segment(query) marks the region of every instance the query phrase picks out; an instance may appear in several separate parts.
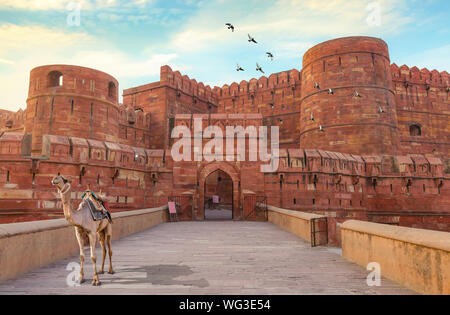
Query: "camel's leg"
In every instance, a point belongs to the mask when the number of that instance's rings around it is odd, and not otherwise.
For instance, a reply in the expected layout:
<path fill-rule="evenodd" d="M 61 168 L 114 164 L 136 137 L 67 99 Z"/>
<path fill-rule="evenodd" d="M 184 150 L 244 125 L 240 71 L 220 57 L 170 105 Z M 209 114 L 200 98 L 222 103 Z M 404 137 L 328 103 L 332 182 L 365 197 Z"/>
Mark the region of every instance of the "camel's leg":
<path fill-rule="evenodd" d="M 113 268 L 112 261 L 112 255 L 113 253 L 111 244 L 112 234 L 112 226 L 109 224 L 105 232 L 108 247 L 109 259 L 109 269 L 108 273 L 110 274 L 114 274 L 115 273 Z"/>
<path fill-rule="evenodd" d="M 97 272 L 96 265 L 96 259 L 95 250 L 97 238 L 95 232 L 89 234 L 90 247 L 91 251 L 91 258 L 93 265 L 93 278 L 92 285 L 97 286 L 101 285 L 100 284 L 100 283 Z"/>
<path fill-rule="evenodd" d="M 85 259 L 84 250 L 83 231 L 81 229 L 77 228 L 75 229 L 76 233 L 76 238 L 77 238 L 80 250 L 80 260 L 81 266 L 80 270 L 79 279 L 80 284 L 84 282 L 84 263 Z"/>
<path fill-rule="evenodd" d="M 109 253 L 109 269 L 108 273 L 110 274 L 114 274 L 115 273 L 113 268 L 112 261 L 112 253 L 113 255 L 111 244 L 111 236 L 107 236 L 107 241 Z"/>
<path fill-rule="evenodd" d="M 102 231 L 99 233 L 100 239 L 100 243 L 102 250 L 102 262 L 101 269 L 99 273 L 102 274 L 104 274 L 104 267 L 106 255 L 105 237 L 105 233 L 106 232 Z"/>
<path fill-rule="evenodd" d="M 112 233 L 112 225 L 110 224 L 109 223 L 105 230 L 105 232 L 106 242 L 108 246 L 109 262 L 109 268 L 108 273 L 112 275 L 113 273 L 114 275 L 114 270 L 112 266 L 112 249 L 111 245 Z"/>

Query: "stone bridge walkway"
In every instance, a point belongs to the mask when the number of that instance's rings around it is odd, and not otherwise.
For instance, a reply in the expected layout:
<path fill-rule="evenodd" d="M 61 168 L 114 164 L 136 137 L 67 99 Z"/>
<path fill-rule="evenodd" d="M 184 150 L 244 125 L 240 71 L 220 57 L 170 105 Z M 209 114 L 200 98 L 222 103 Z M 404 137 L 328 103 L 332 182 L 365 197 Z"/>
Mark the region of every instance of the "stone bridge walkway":
<path fill-rule="evenodd" d="M 92 266 L 88 258 L 85 266 L 87 282 L 79 287 L 68 287 L 65 281 L 70 272 L 65 269 L 70 262 L 79 262 L 78 256 L 52 264 L 11 281 L 0 283 L 0 294 L 189 294 L 199 295 L 216 294 L 251 295 L 282 294 L 412 294 L 412 292 L 383 278 L 381 287 L 368 287 L 366 283 L 367 271 L 363 268 L 348 262 L 341 257 L 338 249 L 326 248 L 311 248 L 310 244 L 270 223 L 246 222 L 195 222 L 167 223 L 117 241 L 113 242 L 114 258 L 116 274 L 112 275 L 106 274 L 100 276 L 102 287 L 92 287 L 90 283 L 92 278 Z M 98 259 L 102 258 L 98 248 Z"/>

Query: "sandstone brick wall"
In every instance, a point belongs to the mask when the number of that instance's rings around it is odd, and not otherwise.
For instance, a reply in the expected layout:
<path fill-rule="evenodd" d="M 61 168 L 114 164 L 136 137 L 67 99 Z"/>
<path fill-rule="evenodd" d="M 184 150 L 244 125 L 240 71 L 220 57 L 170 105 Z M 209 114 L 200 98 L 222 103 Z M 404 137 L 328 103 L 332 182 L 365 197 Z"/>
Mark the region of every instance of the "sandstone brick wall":
<path fill-rule="evenodd" d="M 105 73 L 92 69 L 82 67 L 62 65 L 41 66 L 32 70 L 30 76 L 29 91 L 25 113 L 24 131 L 33 135 L 32 155 L 40 154 L 43 135 L 48 134 L 87 138 L 113 142 L 117 140 L 118 134 L 118 91 L 119 85 L 116 79 Z"/>
<path fill-rule="evenodd" d="M 386 43 L 380 39 L 364 37 L 350 37 L 325 42 L 318 45 L 306 52 L 303 58 L 302 85 L 300 146 L 305 149 L 322 149 L 354 154 L 394 154 L 398 153 L 399 144 L 395 100 L 390 69 L 389 51 Z M 314 87 L 316 82 L 320 88 Z M 380 107 L 385 113 L 380 113 Z M 324 130 L 319 130 L 320 124 Z M 332 89 L 331 95 L 328 89 Z M 360 96 L 356 97 L 356 91 Z"/>
<path fill-rule="evenodd" d="M 185 75 L 183 77 L 179 71 L 174 71 L 168 66 L 161 66 L 160 81 L 146 85 L 124 90 L 124 105 L 133 108 L 140 108 L 151 115 L 150 130 L 150 140 L 148 148 L 155 149 L 167 149 L 171 146 L 170 134 L 173 127 L 174 119 L 176 114 L 213 113 L 217 112 L 217 99 L 215 94 L 210 87 L 191 79 Z"/>
<path fill-rule="evenodd" d="M 3 131 L 7 131 L 11 132 L 18 131 L 23 131 L 24 117 L 24 112 L 21 108 L 18 112 L 13 112 L 5 110 L 0 109 L 0 132 Z"/>
<path fill-rule="evenodd" d="M 397 225 L 449 231 L 450 226 L 449 171 L 441 160 L 433 156 L 414 155 L 410 156 L 361 156 L 318 150 L 290 150 L 280 152 L 281 164 L 279 172 L 265 175 L 265 191 L 269 204 L 279 207 L 323 214 L 333 218 L 330 230 L 336 230 L 336 223 L 343 222 L 350 218 Z"/>
<path fill-rule="evenodd" d="M 408 68 L 405 64 L 399 68 L 394 62 L 391 67 L 395 92 L 402 151 L 405 154 L 424 154 L 435 153 L 442 156 L 448 156 L 450 145 L 450 100 L 449 96 L 450 90 L 450 79 L 449 74 L 445 71 L 440 73 L 436 70 L 430 71 L 425 68 L 420 70 L 416 67 Z M 412 125 L 420 126 L 422 135 L 418 136 L 410 133 L 410 129 Z"/>
<path fill-rule="evenodd" d="M 0 220 L 8 221 L 8 214 L 29 210 L 44 214 L 61 212 L 62 206 L 55 188 L 51 184 L 51 179 L 59 172 L 71 181 L 72 188 L 74 192 L 72 196 L 75 207 L 81 202 L 81 194 L 90 185 L 91 189 L 97 192 L 101 191 L 106 195 L 110 205 L 115 211 L 137 209 L 165 205 L 168 197 L 160 199 L 159 190 L 167 191 L 170 195 L 171 188 L 164 179 L 164 174 L 158 175 L 164 171 L 164 151 L 147 150 L 126 145 L 89 139 L 51 135 L 43 135 L 42 154 L 38 157 L 30 157 L 31 146 L 30 135 L 15 133 L 3 133 L 0 138 L 0 210 L 2 214 Z"/>
<path fill-rule="evenodd" d="M 233 203 L 235 219 L 244 219 L 243 207 L 245 196 L 266 197 L 269 204 L 299 211 L 328 215 L 332 241 L 339 243 L 339 224 L 351 218 L 403 226 L 450 230 L 449 177 L 450 172 L 449 145 L 449 73 L 390 65 L 388 46 L 380 38 L 352 37 L 329 41 L 315 46 L 304 55 L 303 71 L 293 70 L 212 89 L 166 66 L 161 67 L 160 81 L 125 90 L 123 104 L 118 103 L 118 81 L 103 72 L 82 67 L 59 65 L 38 67 L 31 72 L 27 110 L 15 113 L 0 110 L 0 212 L 4 214 L 35 212 L 35 218 L 46 218 L 62 209 L 50 179 L 59 172 L 71 179 L 75 190 L 74 201 L 79 202 L 80 194 L 89 183 L 92 189 L 106 192 L 114 209 L 133 209 L 159 206 L 167 203 L 168 198 L 176 197 L 182 204 L 181 220 L 204 219 L 204 200 L 215 191 L 226 191 L 225 199 Z M 281 134 L 280 168 L 277 172 L 262 174 L 259 162 L 247 162 L 250 151 L 246 149 L 246 161 L 230 162 L 174 162 L 170 150 L 174 141 L 170 136 L 173 127 L 183 125 L 193 129 L 193 119 L 202 117 L 204 126 L 219 126 L 223 131 L 228 126 L 279 126 Z M 227 181 L 217 185 L 218 174 L 228 174 Z M 211 139 L 204 139 L 204 145 Z"/>
<path fill-rule="evenodd" d="M 249 81 L 243 81 L 239 84 L 235 83 L 214 89 L 219 99 L 219 112 L 224 113 L 234 113 L 238 114 L 253 113 L 260 113 L 264 119 L 264 125 L 269 126 L 280 126 L 280 145 L 285 148 L 297 148 L 299 144 L 300 122 L 298 116 L 300 111 L 301 89 L 301 74 L 297 69 L 292 70 L 273 74 L 268 77 L 263 76 L 258 79 L 253 79 Z"/>

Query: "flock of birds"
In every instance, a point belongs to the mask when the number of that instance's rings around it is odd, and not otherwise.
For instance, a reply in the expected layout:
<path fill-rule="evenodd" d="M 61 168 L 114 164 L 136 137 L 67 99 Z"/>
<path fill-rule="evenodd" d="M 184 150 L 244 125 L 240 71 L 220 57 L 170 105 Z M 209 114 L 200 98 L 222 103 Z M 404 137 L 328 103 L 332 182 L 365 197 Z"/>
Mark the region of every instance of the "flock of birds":
<path fill-rule="evenodd" d="M 248 42 L 251 43 L 258 44 L 254 37 L 252 37 L 249 33 L 248 36 Z M 234 25 L 230 23 L 226 23 L 225 25 L 233 32 L 235 31 L 235 27 Z M 258 71 L 264 74 L 266 74 L 265 73 L 262 68 L 257 62 L 256 64 L 256 71 Z M 274 59 L 274 54 L 270 52 L 266 52 L 267 57 L 271 59 L 272 62 Z M 353 97 L 358 98 L 362 98 L 361 94 L 359 94 L 359 92 L 355 90 L 353 94 Z M 245 71 L 238 63 L 237 66 L 236 71 Z M 321 90 L 320 86 L 315 80 L 314 82 L 315 88 L 319 90 Z M 334 90 L 330 88 L 328 88 L 328 92 L 330 95 L 334 95 Z M 315 119 L 313 113 L 311 113 L 310 121 L 315 121 Z M 324 132 L 326 132 L 325 131 L 322 125 L 319 126 L 319 131 Z M 379 108 L 379 113 L 381 114 L 385 112 L 381 106 Z"/>
<path fill-rule="evenodd" d="M 352 95 L 352 96 L 356 98 L 362 98 L 361 94 L 360 94 L 356 89 Z M 315 81 L 314 82 L 314 87 L 320 91 L 322 90 L 319 84 Z M 334 90 L 330 88 L 328 88 L 328 94 L 333 95 L 334 95 Z M 379 113 L 381 114 L 385 113 L 384 109 L 380 106 L 379 107 Z M 311 121 L 315 121 L 315 119 L 313 113 L 311 113 L 310 119 Z M 319 131 L 323 132 L 325 131 L 322 125 L 319 126 Z"/>
<path fill-rule="evenodd" d="M 249 34 L 248 35 L 248 42 L 251 43 L 257 44 L 259 43 L 255 40 L 256 39 Z M 234 25 L 230 23 L 226 23 L 227 28 L 233 32 L 235 31 L 235 29 Z M 266 74 L 265 73 L 262 68 L 257 62 L 256 64 L 256 71 L 258 71 L 264 74 Z M 274 59 L 274 54 L 270 52 L 266 52 L 266 54 L 271 60 L 272 62 Z M 245 71 L 245 69 L 240 66 L 241 65 L 237 64 L 236 71 Z"/>

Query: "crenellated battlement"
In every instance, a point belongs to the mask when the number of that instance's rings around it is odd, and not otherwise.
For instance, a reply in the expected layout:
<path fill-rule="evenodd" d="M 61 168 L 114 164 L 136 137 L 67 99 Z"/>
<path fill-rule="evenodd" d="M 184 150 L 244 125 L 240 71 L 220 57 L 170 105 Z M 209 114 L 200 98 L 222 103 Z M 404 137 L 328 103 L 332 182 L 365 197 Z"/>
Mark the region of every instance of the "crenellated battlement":
<path fill-rule="evenodd" d="M 434 87 L 442 88 L 446 88 L 450 87 L 450 77 L 447 71 L 438 72 L 436 69 L 431 71 L 426 68 L 420 70 L 416 67 L 409 68 L 407 65 L 403 65 L 399 68 L 394 62 L 391 66 L 392 77 L 394 81 L 398 81 L 407 83 L 418 84 L 425 84 Z"/>
<path fill-rule="evenodd" d="M 171 67 L 167 65 L 161 67 L 160 76 L 160 85 L 166 85 L 186 94 L 191 95 L 210 102 L 215 103 L 217 98 L 217 95 L 213 88 L 209 86 L 205 86 L 202 82 L 198 82 L 194 79 L 190 79 L 187 75 L 183 75 L 178 71 L 173 71 Z"/>
<path fill-rule="evenodd" d="M 0 131 L 9 131 L 7 132 L 15 131 L 19 131 L 17 132 L 23 131 L 24 125 L 24 111 L 21 109 L 16 112 L 6 111 L 8 110 L 1 110 L 0 108 Z"/>
<path fill-rule="evenodd" d="M 253 78 L 248 81 L 244 80 L 239 83 L 234 82 L 229 85 L 226 84 L 221 87 L 215 87 L 219 97 L 223 98 L 234 97 L 270 90 L 274 91 L 273 90 L 281 88 L 294 88 L 301 84 L 301 75 L 299 71 L 294 69 L 288 71 L 284 71 L 279 73 L 272 74 L 268 77 L 262 76 L 258 79 Z"/>
<path fill-rule="evenodd" d="M 433 156 L 419 155 L 391 156 L 393 155 L 376 156 L 348 154 L 321 150 L 307 149 L 281 149 L 279 154 L 280 160 L 280 166 L 278 173 L 290 172 L 294 171 L 299 172 L 305 172 L 335 174 L 371 178 L 387 178 L 392 177 L 445 178 L 450 179 L 450 173 L 445 173 L 445 161 Z"/>
<path fill-rule="evenodd" d="M 280 168 L 275 172 L 280 173 L 293 171 L 338 174 L 368 177 L 387 177 L 392 176 L 409 177 L 450 178 L 450 174 L 446 168 L 447 161 L 442 161 L 439 157 L 415 154 L 402 156 L 393 156 L 387 155 L 383 156 L 355 155 L 322 150 L 306 149 L 279 149 Z M 50 161 L 91 165 L 95 164 L 105 166 L 148 171 L 163 166 L 165 158 L 170 158 L 170 150 L 166 152 L 162 150 L 149 150 L 120 143 L 114 143 L 89 139 L 51 135 L 44 135 L 43 146 L 41 158 Z M 21 133 L 7 133 L 0 134 L 0 156 L 12 158 L 29 158 L 31 141 L 29 135 Z M 224 115 L 217 114 L 207 118 L 217 123 L 224 120 L 232 126 L 233 122 L 241 123 L 247 120 L 254 121 L 262 120 L 260 115 Z M 192 119 L 201 117 L 194 115 L 177 115 L 177 123 L 181 125 L 188 123 L 188 127 L 192 128 Z"/>
<path fill-rule="evenodd" d="M 213 88 L 165 65 L 160 68 L 160 81 L 124 90 L 122 105 L 118 101 L 118 82 L 109 75 L 97 70 L 67 65 L 54 65 L 35 68 L 31 71 L 27 110 L 15 113 L 0 110 L 0 211 L 60 211 L 61 203 L 50 180 L 59 172 L 71 180 L 74 193 L 73 199 L 78 202 L 87 186 L 105 192 L 113 210 L 123 210 L 161 206 L 171 199 L 182 200 L 181 220 L 203 220 L 206 198 L 219 191 L 233 206 L 235 219 L 252 219 L 248 196 L 263 197 L 271 205 L 327 215 L 331 231 L 348 218 L 447 231 L 450 224 L 448 213 L 448 197 L 450 192 L 449 125 L 450 88 L 448 72 L 391 64 L 388 46 L 382 39 L 368 37 L 346 37 L 318 44 L 304 54 L 302 70 L 294 69 Z M 245 136 L 245 156 L 235 151 L 239 159 L 226 159 L 210 162 L 211 157 L 224 156 L 221 147 L 215 147 L 213 152 L 206 152 L 204 161 L 180 161 L 172 156 L 171 149 L 177 139 L 170 137 L 174 127 L 185 126 L 193 130 L 190 137 L 196 139 L 195 118 L 203 118 L 203 130 L 208 126 L 219 126 L 224 132 L 228 126 L 279 127 L 279 168 L 271 172 L 262 172 L 261 166 L 269 164 L 248 159 L 256 150 L 250 144 L 254 134 Z M 201 142 L 204 147 L 211 143 L 211 136 Z M 190 147 L 194 157 L 197 147 Z"/>

